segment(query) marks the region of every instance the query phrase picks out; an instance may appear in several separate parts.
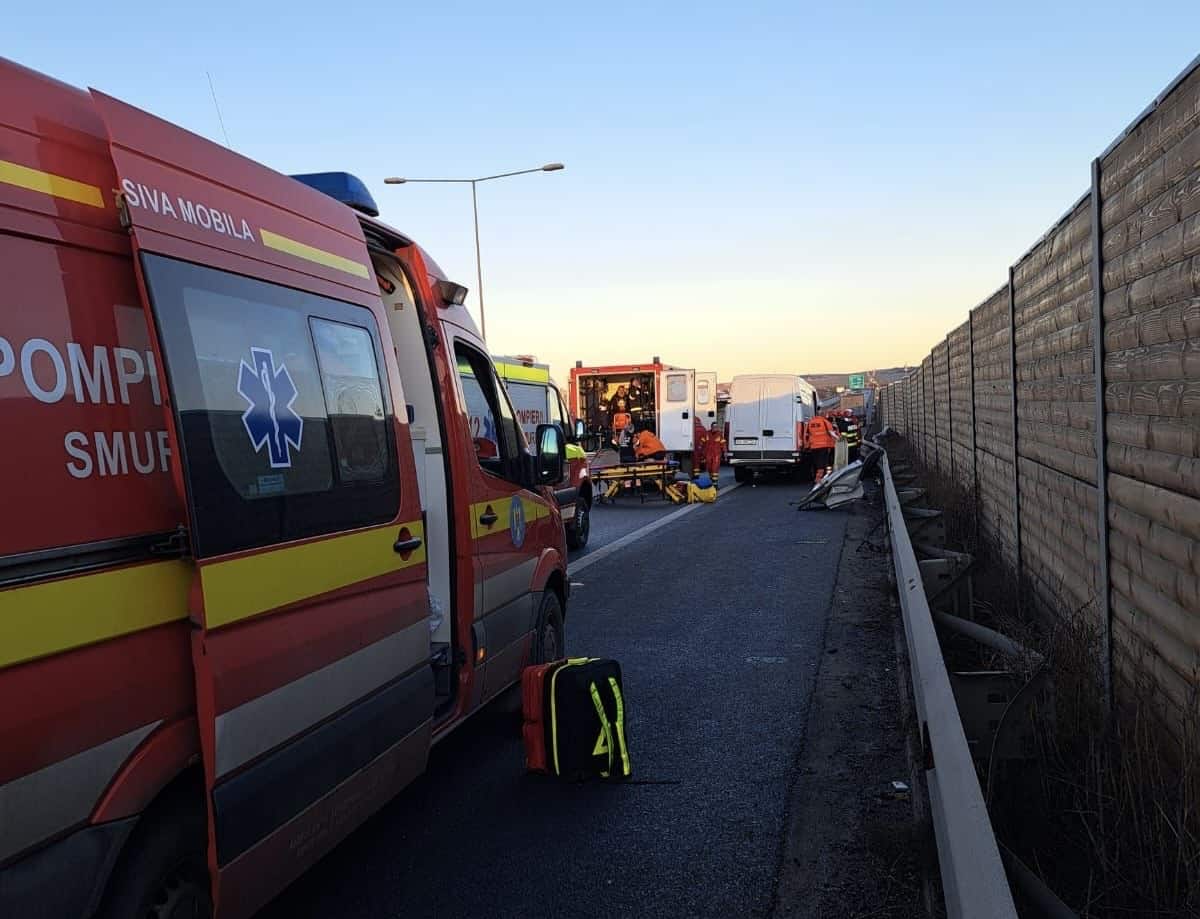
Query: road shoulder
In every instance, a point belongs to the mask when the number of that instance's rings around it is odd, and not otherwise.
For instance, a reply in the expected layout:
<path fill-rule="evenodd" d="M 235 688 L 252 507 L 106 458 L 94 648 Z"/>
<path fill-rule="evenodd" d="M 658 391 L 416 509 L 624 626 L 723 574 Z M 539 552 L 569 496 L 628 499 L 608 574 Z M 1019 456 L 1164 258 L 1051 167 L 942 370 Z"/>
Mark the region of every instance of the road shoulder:
<path fill-rule="evenodd" d="M 812 702 L 788 800 L 788 815 L 772 915 L 789 919 L 844 917 L 905 919 L 924 915 L 921 876 L 921 843 L 915 827 L 910 797 L 893 789 L 892 781 L 910 782 L 903 708 L 898 704 L 894 624 L 899 615 L 887 577 L 887 555 L 880 550 L 885 537 L 880 526 L 881 506 L 863 500 L 845 510 L 809 513 L 850 513 Z"/>

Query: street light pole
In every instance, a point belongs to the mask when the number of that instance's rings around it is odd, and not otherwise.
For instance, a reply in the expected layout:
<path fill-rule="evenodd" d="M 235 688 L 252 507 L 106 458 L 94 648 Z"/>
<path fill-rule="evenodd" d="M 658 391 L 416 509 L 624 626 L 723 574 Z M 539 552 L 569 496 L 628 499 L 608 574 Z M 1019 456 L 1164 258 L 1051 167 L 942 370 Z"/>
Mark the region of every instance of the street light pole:
<path fill-rule="evenodd" d="M 481 182 L 537 172 L 546 172 L 559 171 L 565 168 L 562 163 L 549 163 L 540 167 L 492 175 L 470 179 L 442 178 L 432 178 L 412 179 L 400 177 L 389 177 L 384 179 L 385 184 L 435 183 L 442 184 L 467 184 L 471 186 L 477 269 L 478 296 L 480 315 L 481 335 L 486 342 L 486 322 L 484 308 L 481 255 L 476 186 Z"/>
<path fill-rule="evenodd" d="M 482 339 L 486 342 L 486 322 L 484 304 L 479 227 L 476 188 L 477 182 L 472 180 L 471 185 L 474 225 L 474 229 L 477 269 L 478 297 L 480 314 L 481 334 Z"/>

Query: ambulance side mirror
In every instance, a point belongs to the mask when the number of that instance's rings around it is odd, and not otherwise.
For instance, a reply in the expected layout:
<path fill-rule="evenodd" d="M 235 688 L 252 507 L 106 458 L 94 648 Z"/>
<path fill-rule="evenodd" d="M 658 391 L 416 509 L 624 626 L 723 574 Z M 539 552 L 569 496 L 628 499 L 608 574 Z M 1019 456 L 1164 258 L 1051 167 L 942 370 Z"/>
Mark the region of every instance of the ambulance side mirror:
<path fill-rule="evenodd" d="M 536 453 L 533 459 L 533 486 L 551 486 L 559 483 L 563 478 L 566 465 L 565 442 L 561 429 L 555 424 L 542 424 L 537 426 L 535 437 Z"/>
<path fill-rule="evenodd" d="M 574 433 L 575 442 L 581 441 L 585 435 L 586 431 L 584 423 L 581 419 L 576 419 L 574 423 L 573 433 Z"/>

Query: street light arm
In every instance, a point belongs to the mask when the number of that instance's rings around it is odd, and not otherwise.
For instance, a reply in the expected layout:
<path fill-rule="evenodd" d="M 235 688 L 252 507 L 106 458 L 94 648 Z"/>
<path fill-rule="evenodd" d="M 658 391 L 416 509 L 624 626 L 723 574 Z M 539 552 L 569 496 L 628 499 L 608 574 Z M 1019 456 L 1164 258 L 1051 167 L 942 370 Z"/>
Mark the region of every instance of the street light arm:
<path fill-rule="evenodd" d="M 565 167 L 560 163 L 550 163 L 540 167 L 509 172 L 470 179 L 462 178 L 413 178 L 389 177 L 384 179 L 384 183 L 393 185 L 417 183 L 468 184 L 474 184 L 495 179 L 539 172 L 561 171 Z"/>
<path fill-rule="evenodd" d="M 471 181 L 480 182 L 501 178 L 538 172 L 562 170 L 562 164 L 554 163 L 546 166 L 487 176 L 476 179 Z"/>

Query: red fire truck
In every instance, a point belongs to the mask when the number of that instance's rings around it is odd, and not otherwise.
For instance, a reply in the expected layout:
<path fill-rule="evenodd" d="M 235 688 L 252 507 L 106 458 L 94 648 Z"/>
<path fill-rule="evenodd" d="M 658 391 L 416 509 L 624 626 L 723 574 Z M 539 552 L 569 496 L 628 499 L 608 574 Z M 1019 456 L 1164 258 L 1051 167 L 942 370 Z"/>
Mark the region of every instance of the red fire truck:
<path fill-rule="evenodd" d="M 572 410 L 576 418 L 582 420 L 586 434 L 603 446 L 612 444 L 626 415 L 637 430 L 652 430 L 687 472 L 692 469 L 692 454 L 698 433 L 717 420 L 717 381 L 715 372 L 701 372 L 665 364 L 656 355 L 650 363 L 586 367 L 579 360 L 571 371 L 569 389 Z"/>
<path fill-rule="evenodd" d="M 566 463 L 560 428 L 536 426 L 531 450 L 462 300 L 465 295 L 411 239 L 380 222 L 365 186 L 345 173 L 289 178 L 98 92 L 82 92 L 0 60 L 0 427 L 7 435 L 0 475 L 5 524 L 0 530 L 0 917 L 249 916 L 423 770 L 432 743 L 517 680 L 523 664 L 561 656 L 568 586 L 563 524 L 553 493 Z"/>

